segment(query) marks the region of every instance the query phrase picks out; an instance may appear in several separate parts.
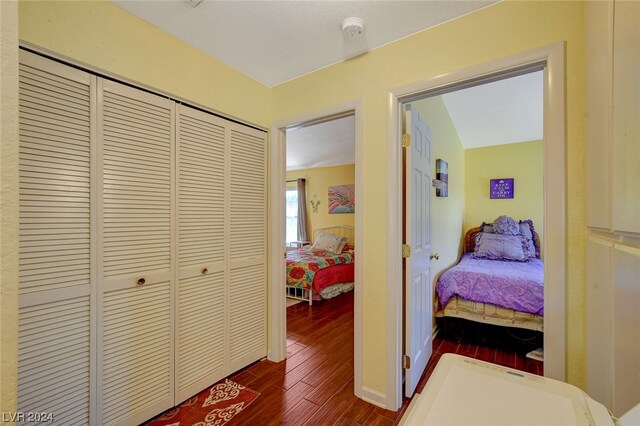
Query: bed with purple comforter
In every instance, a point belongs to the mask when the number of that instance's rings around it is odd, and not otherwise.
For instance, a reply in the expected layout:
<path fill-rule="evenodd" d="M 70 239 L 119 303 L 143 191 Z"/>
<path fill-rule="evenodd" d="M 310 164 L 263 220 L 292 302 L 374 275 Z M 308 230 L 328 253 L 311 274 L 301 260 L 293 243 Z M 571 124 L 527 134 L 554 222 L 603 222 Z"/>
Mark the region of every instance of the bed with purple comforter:
<path fill-rule="evenodd" d="M 474 302 L 488 303 L 521 312 L 542 316 L 544 312 L 543 297 L 544 270 L 543 263 L 540 259 L 531 259 L 526 262 L 521 262 L 481 259 L 475 258 L 467 252 L 462 258 L 458 264 L 444 273 L 439 279 L 436 288 L 441 306 L 446 306 L 450 299 L 455 295 Z"/>
<path fill-rule="evenodd" d="M 498 260 L 474 257 L 475 247 L 478 234 L 487 231 L 485 224 L 478 228 L 469 229 L 465 237 L 465 251 L 459 263 L 442 274 L 439 278 L 436 286 L 439 308 L 435 316 L 441 318 L 451 317 L 502 326 L 521 328 L 543 332 L 544 318 L 544 266 L 539 254 L 540 243 L 538 234 L 534 232 L 532 222 L 528 221 L 532 233 L 531 238 L 533 243 L 530 258 L 526 261 Z"/>

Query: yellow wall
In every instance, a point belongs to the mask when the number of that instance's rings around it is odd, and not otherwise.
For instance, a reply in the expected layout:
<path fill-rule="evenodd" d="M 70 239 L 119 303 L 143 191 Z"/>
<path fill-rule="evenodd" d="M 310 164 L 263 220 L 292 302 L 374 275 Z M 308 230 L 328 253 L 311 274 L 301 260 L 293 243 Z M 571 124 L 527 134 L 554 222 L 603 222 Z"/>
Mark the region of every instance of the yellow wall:
<path fill-rule="evenodd" d="M 465 231 L 471 228 L 479 226 L 483 222 L 491 222 L 500 215 L 506 214 L 517 219 L 532 219 L 537 233 L 543 239 L 543 141 L 532 141 L 531 142 L 508 144 L 482 148 L 471 149 L 465 150 L 466 180 L 466 206 L 464 223 Z M 489 180 L 496 178 L 514 178 L 514 199 L 489 199 Z"/>
<path fill-rule="evenodd" d="M 328 186 L 355 184 L 355 164 L 346 165 L 295 170 L 287 172 L 287 180 L 302 178 L 306 179 L 307 208 L 309 227 L 309 238 L 312 239 L 312 230 L 322 227 L 339 225 L 354 226 L 354 214 L 328 214 Z M 320 202 L 317 213 L 314 213 L 309 203 L 313 198 L 314 194 L 317 194 L 317 198 Z M 287 185 L 290 186 L 295 186 L 295 182 Z M 358 202 L 356 198 L 356 210 L 358 207 Z"/>
<path fill-rule="evenodd" d="M 565 42 L 566 54 L 567 218 L 568 231 L 567 346 L 567 380 L 573 384 L 584 387 L 584 276 L 585 230 L 583 152 L 584 118 L 583 55 L 583 2 L 564 1 L 542 2 L 504 1 L 470 14 L 278 86 L 272 90 L 272 119 L 279 121 L 358 99 L 362 100 L 364 112 L 363 174 L 364 183 L 359 196 L 365 203 L 363 234 L 364 265 L 363 280 L 366 285 L 363 292 L 363 386 L 386 396 L 386 360 L 387 226 L 387 164 L 388 93 L 389 89 L 451 72 L 557 42 Z"/>
<path fill-rule="evenodd" d="M 18 335 L 18 207 L 19 200 L 18 189 L 18 45 L 17 6 L 14 2 L 0 1 L 0 50 L 2 67 L 0 69 L 0 413 L 15 413 L 17 397 L 17 357 Z"/>
<path fill-rule="evenodd" d="M 437 96 L 411 103 L 430 128 L 432 136 L 432 176 L 435 177 L 435 159 L 442 159 L 447 161 L 449 170 L 448 197 L 435 197 L 435 189 L 432 189 L 431 206 L 431 212 L 432 250 L 440 255 L 439 259 L 432 262 L 431 275 L 434 289 L 439 275 L 447 269 L 457 263 L 462 250 L 463 224 L 465 204 L 465 164 L 464 149 L 441 96 Z M 434 296 L 434 306 L 436 301 Z"/>
<path fill-rule="evenodd" d="M 19 35 L 22 40 L 92 66 L 221 112 L 266 127 L 270 126 L 270 89 L 263 85 L 109 2 L 103 1 L 23 1 L 19 2 Z"/>

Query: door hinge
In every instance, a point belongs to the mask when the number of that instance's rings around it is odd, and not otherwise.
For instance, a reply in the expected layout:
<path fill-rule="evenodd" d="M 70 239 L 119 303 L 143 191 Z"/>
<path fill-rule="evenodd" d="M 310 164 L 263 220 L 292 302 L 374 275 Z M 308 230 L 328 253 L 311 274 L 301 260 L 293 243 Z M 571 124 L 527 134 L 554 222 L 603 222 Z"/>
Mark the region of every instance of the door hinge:
<path fill-rule="evenodd" d="M 409 258 L 411 255 L 411 246 L 406 244 L 403 244 L 402 247 L 402 257 L 405 258 Z"/>
<path fill-rule="evenodd" d="M 403 355 L 403 368 L 406 369 L 410 369 L 411 365 L 411 360 L 410 356 L 406 355 Z"/>
<path fill-rule="evenodd" d="M 402 136 L 402 147 L 409 147 L 411 143 L 411 138 L 410 134 L 406 133 L 403 133 Z"/>

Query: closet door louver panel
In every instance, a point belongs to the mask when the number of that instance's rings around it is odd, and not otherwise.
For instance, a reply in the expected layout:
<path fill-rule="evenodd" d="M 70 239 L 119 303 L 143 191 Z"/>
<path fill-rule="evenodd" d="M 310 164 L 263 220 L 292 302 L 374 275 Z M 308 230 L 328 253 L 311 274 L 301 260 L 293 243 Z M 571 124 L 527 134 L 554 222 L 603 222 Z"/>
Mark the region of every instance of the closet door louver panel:
<path fill-rule="evenodd" d="M 99 79 L 98 128 L 101 144 L 101 167 L 99 237 L 101 252 L 98 273 L 101 278 L 99 292 L 98 393 L 101 408 L 99 422 L 105 424 L 142 422 L 173 405 L 173 342 L 172 283 L 174 270 L 172 265 L 173 233 L 172 211 L 173 181 L 174 104 L 169 100 L 109 81 Z"/>
<path fill-rule="evenodd" d="M 20 294 L 38 291 L 53 290 L 71 286 L 89 285 L 90 277 L 90 157 L 91 123 L 90 109 L 91 99 L 90 75 L 80 74 L 84 81 L 76 81 L 32 67 L 23 62 L 20 67 L 20 158 L 19 172 L 20 184 Z M 33 58 L 24 54 L 22 58 Z"/>
<path fill-rule="evenodd" d="M 230 365 L 229 372 L 235 371 L 254 361 L 266 356 L 266 287 L 265 278 L 266 272 L 264 264 L 235 268 L 230 270 L 230 294 L 229 298 L 230 334 L 228 342 L 230 355 Z"/>
<path fill-rule="evenodd" d="M 90 220 L 92 206 L 90 197 L 91 163 L 95 118 L 95 78 L 85 73 L 21 50 L 19 77 L 19 183 L 20 187 L 19 258 L 20 283 L 18 377 L 18 412 L 52 412 L 56 424 L 86 424 L 90 422 L 90 400 L 92 357 L 91 330 L 92 326 L 91 299 L 94 269 L 90 258 L 92 243 Z"/>
<path fill-rule="evenodd" d="M 182 401 L 225 376 L 224 361 L 225 345 L 225 287 L 224 282 L 226 263 L 225 243 L 226 239 L 226 170 L 225 121 L 215 116 L 180 105 L 178 117 L 177 159 L 178 165 L 178 226 L 179 274 L 177 315 L 178 319 L 178 340 L 176 348 L 177 364 L 177 390 L 176 401 Z"/>
<path fill-rule="evenodd" d="M 266 222 L 265 205 L 266 177 L 265 150 L 266 146 L 264 133 L 239 125 L 232 123 L 230 135 L 230 239 L 229 246 L 230 260 L 235 261 L 253 259 L 257 261 L 263 261 L 265 256 L 266 238 Z"/>
<path fill-rule="evenodd" d="M 177 348 L 178 364 L 177 370 L 178 378 L 178 386 L 176 398 L 176 402 L 182 401 L 222 378 L 229 372 L 225 370 L 224 356 L 226 344 L 225 337 L 224 273 L 220 272 L 205 275 L 182 278 L 180 284 L 178 305 L 179 315 L 179 343 Z"/>
<path fill-rule="evenodd" d="M 90 386 L 90 335 L 89 322 L 90 316 L 89 295 L 74 298 L 38 304 L 20 309 L 19 318 L 20 340 L 18 359 L 19 382 L 18 397 L 18 410 L 24 412 L 46 412 L 53 413 L 56 424 L 73 425 L 89 424 Z"/>
<path fill-rule="evenodd" d="M 232 123 L 230 127 L 229 220 L 230 236 L 229 241 L 230 269 L 229 296 L 229 324 L 230 366 L 231 372 L 266 355 L 266 279 L 265 254 L 266 246 L 265 155 L 266 144 L 265 133 Z"/>

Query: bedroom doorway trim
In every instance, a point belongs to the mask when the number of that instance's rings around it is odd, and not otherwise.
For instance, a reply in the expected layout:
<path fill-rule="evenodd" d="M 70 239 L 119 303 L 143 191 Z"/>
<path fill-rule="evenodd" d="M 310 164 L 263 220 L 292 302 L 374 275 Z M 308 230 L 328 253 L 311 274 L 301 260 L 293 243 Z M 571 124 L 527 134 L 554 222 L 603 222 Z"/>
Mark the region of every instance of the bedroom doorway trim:
<path fill-rule="evenodd" d="M 401 230 L 402 219 L 401 202 L 401 168 L 400 119 L 401 105 L 410 101 L 448 92 L 458 89 L 525 73 L 536 68 L 544 70 L 544 140 L 543 144 L 544 206 L 544 233 L 543 250 L 545 254 L 544 331 L 545 362 L 544 376 L 564 381 L 566 377 L 566 252 L 567 240 L 566 213 L 565 58 L 565 47 L 563 41 L 550 45 L 395 88 L 388 92 L 388 132 L 387 136 L 388 198 L 388 246 L 397 248 L 388 251 L 387 268 L 387 408 L 394 410 L 402 404 L 402 370 L 401 366 L 402 334 L 402 286 L 397 283 L 402 283 Z"/>
<path fill-rule="evenodd" d="M 355 116 L 355 189 L 358 206 L 355 212 L 355 250 L 359 253 L 355 260 L 354 309 L 354 391 L 356 396 L 365 399 L 376 399 L 375 395 L 369 395 L 362 385 L 362 268 L 364 262 L 362 226 L 365 201 L 361 195 L 363 191 L 363 137 L 364 131 L 362 98 L 300 115 L 276 122 L 272 125 L 269 144 L 269 204 L 268 209 L 270 218 L 268 230 L 269 240 L 268 247 L 270 269 L 268 291 L 269 295 L 268 318 L 270 324 L 268 342 L 268 359 L 277 362 L 286 359 L 286 322 L 285 283 L 285 265 L 282 255 L 285 251 L 285 198 L 286 176 L 286 129 L 324 122 L 351 115 Z"/>

